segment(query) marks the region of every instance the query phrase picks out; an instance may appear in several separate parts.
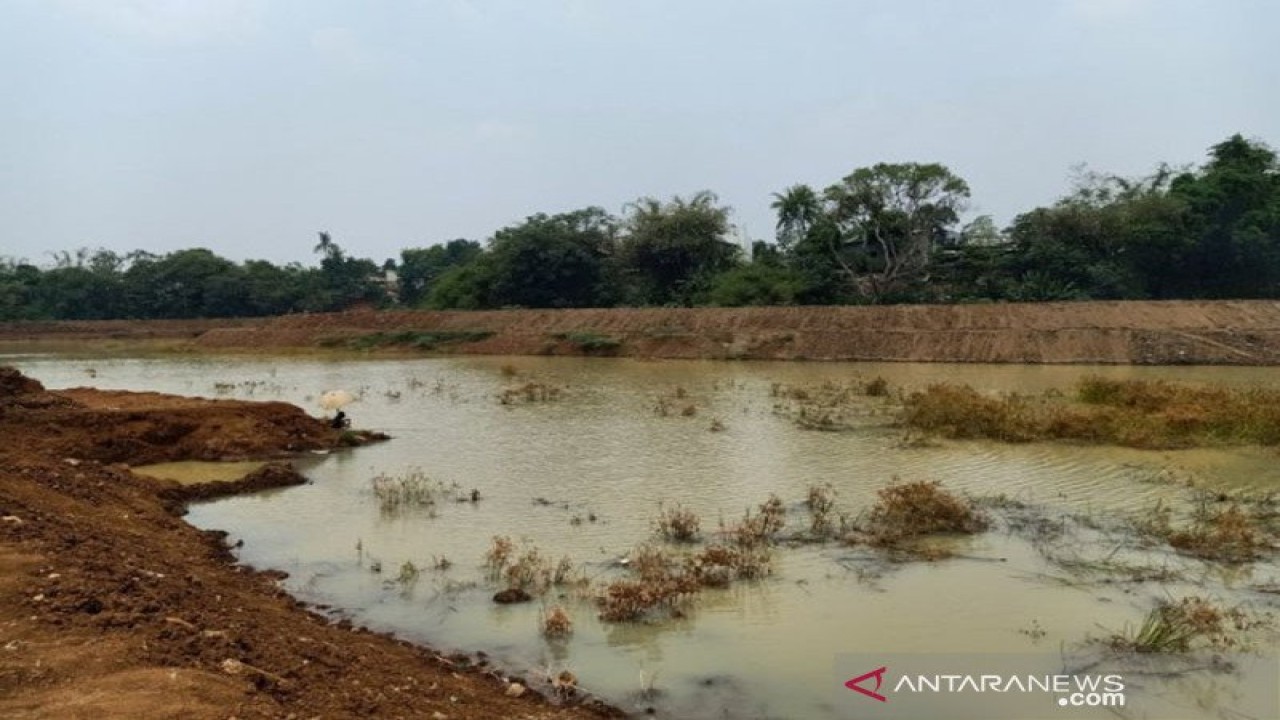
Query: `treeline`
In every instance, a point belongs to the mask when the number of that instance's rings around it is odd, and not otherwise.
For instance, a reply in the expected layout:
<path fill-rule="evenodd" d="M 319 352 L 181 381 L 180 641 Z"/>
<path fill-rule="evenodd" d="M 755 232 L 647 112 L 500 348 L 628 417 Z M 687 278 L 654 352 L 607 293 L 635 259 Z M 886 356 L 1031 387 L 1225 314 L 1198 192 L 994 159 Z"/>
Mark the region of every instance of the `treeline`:
<path fill-rule="evenodd" d="M 0 262 L 0 320 L 257 316 L 345 309 L 359 304 L 450 309 L 641 306 L 748 305 L 1280 297 L 1280 164 L 1269 146 L 1236 135 L 1212 147 L 1203 167 L 1181 170 L 1164 167 L 1140 180 L 1090 174 L 1057 203 L 1021 214 L 1002 230 L 985 215 L 961 227 L 958 220 L 971 194 L 967 183 L 942 165 L 909 163 L 863 167 L 821 191 L 799 184 L 774 195 L 777 224 L 774 242 L 755 241 L 748 249 L 732 241 L 731 210 L 709 192 L 663 202 L 643 197 L 616 216 L 596 207 L 554 215 L 538 214 L 498 231 L 484 243 L 464 239 L 402 251 L 400 257 L 380 263 L 350 255 L 326 233 L 320 233 L 318 266 L 279 265 L 257 260 L 235 263 L 201 247 L 159 255 L 139 251 L 123 255 L 104 250 L 62 253 L 46 268 L 11 259 Z"/>

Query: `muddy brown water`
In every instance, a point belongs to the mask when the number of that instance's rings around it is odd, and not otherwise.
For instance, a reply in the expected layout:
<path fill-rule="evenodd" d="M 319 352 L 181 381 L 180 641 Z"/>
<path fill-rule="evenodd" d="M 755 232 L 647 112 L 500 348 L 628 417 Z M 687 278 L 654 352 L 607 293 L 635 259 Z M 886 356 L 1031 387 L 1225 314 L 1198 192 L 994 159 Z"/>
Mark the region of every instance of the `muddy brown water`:
<path fill-rule="evenodd" d="M 190 522 L 229 531 L 244 563 L 288 571 L 287 588 L 301 598 L 378 629 L 445 649 L 482 650 L 504 667 L 538 676 L 571 669 L 591 691 L 630 711 L 689 718 L 840 718 L 857 716 L 856 698 L 832 683 L 835 658 L 849 654 L 1005 653 L 1049 667 L 1069 654 L 1090 655 L 1088 640 L 1136 625 L 1159 599 L 1197 594 L 1262 612 L 1276 611 L 1276 595 L 1255 591 L 1278 581 L 1274 561 L 1231 570 L 1147 549 L 1105 527 L 1160 502 L 1184 509 L 1193 501 L 1188 484 L 1226 493 L 1280 489 L 1280 464 L 1273 449 L 1245 448 L 1160 452 L 1050 444 L 1011 445 L 971 442 L 904 448 L 886 400 L 860 399 L 851 431 L 804 431 L 775 410 L 774 383 L 805 386 L 878 377 L 907 390 L 940 381 L 965 382 L 984 390 L 1029 392 L 1068 387 L 1085 374 L 1275 386 L 1280 377 L 1266 368 L 1144 368 L 1126 367 L 668 362 L 571 358 L 451 358 L 412 360 L 94 358 L 27 355 L 2 358 L 54 389 L 81 385 L 196 395 L 291 401 L 320 414 L 317 399 L 325 390 L 346 389 L 360 398 L 346 409 L 357 426 L 391 433 L 392 442 L 298 461 L 313 483 L 193 506 Z M 940 480 L 949 488 L 984 497 L 1002 495 L 1032 506 L 1036 520 L 1049 527 L 1094 517 L 1088 528 L 1056 540 L 1016 531 L 1008 521 L 977 537 L 945 541 L 958 557 L 937 562 L 889 563 L 875 553 L 830 543 L 786 545 L 776 550 L 770 577 L 703 593 L 683 618 L 639 623 L 602 623 L 587 592 L 557 591 L 526 605 L 498 606 L 481 562 L 494 534 L 507 535 L 555 557 L 569 555 L 596 584 L 621 575 L 617 561 L 652 535 L 659 502 L 682 505 L 700 514 L 705 535 L 776 493 L 787 505 L 790 530 L 808 526 L 802 502 L 810 485 L 831 483 L 839 510 L 855 517 L 893 477 Z M 1129 698 L 1133 717 L 1217 717 L 1234 707 L 1230 692 L 1208 691 L 1194 673 L 1146 684 Z M 482 498 L 477 503 L 444 500 L 432 511 L 382 512 L 370 488 L 371 477 L 413 468 Z M 1048 557 L 1127 561 L 1177 570 L 1180 580 L 1129 583 L 1070 573 Z M 540 635 L 539 616 L 552 603 L 566 606 L 575 624 L 568 640 L 548 641 Z M 556 401 L 502 404 L 501 391 L 534 380 L 564 389 Z M 208 472 L 198 465 L 163 468 L 169 477 Z M 415 582 L 395 581 L 406 561 L 421 570 Z M 1274 632 L 1249 636 L 1259 648 L 1275 643 Z M 654 410 L 662 397 L 675 409 L 664 416 Z"/>

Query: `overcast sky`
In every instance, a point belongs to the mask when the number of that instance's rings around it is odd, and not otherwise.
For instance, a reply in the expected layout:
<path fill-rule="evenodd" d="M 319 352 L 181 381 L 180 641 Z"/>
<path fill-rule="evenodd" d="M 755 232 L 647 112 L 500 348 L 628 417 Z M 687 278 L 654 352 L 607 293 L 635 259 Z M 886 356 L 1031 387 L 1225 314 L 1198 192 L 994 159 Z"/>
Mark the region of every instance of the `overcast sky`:
<path fill-rule="evenodd" d="M 1280 146 L 1280 3 L 1269 0 L 775 0 L 0 0 L 0 255 L 48 263 L 51 251 L 84 246 L 159 252 L 201 245 L 234 259 L 314 262 L 315 232 L 326 228 L 347 251 L 381 261 L 402 249 L 463 237 L 480 240 L 528 215 L 598 205 L 618 214 L 634 198 L 712 191 L 735 209 L 733 221 L 753 238 L 772 238 L 771 194 L 800 181 L 822 189 L 855 169 L 878 162 L 943 162 L 971 184 L 972 214 L 992 214 L 1002 226 L 1020 211 L 1053 201 L 1068 189 L 1073 165 L 1130 175 L 1149 173 L 1160 161 L 1198 165 L 1208 147 L 1237 132 Z"/>

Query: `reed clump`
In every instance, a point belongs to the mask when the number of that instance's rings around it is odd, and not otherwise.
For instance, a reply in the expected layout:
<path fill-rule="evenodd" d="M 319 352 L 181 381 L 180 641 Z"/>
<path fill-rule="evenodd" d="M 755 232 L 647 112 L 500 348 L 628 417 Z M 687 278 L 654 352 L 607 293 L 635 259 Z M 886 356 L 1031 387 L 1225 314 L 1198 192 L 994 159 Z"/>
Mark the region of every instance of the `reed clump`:
<path fill-rule="evenodd" d="M 542 634 L 549 639 L 559 639 L 567 637 L 572 634 L 573 622 L 566 609 L 560 605 L 555 605 L 544 612 L 542 620 Z"/>
<path fill-rule="evenodd" d="M 634 549 L 624 563 L 632 576 L 606 584 L 597 597 L 601 619 L 610 622 L 635 621 L 665 615 L 669 617 L 680 616 L 703 589 L 728 587 L 734 580 L 757 579 L 770 574 L 772 554 L 770 544 L 785 523 L 783 502 L 774 494 L 754 512 L 748 510 L 743 521 L 721 531 L 722 540 L 696 551 L 677 556 L 662 545 L 644 544 Z"/>
<path fill-rule="evenodd" d="M 440 498 L 458 490 L 456 485 L 447 484 L 431 478 L 421 469 L 412 468 L 396 475 L 381 473 L 371 479 L 372 490 L 384 513 L 393 513 L 412 508 L 435 508 Z"/>
<path fill-rule="evenodd" d="M 726 587 L 735 579 L 757 579 L 770 574 L 772 555 L 770 549 L 761 547 L 746 548 L 720 544 L 706 546 L 702 551 L 688 557 L 685 562 L 685 571 L 697 579 L 700 585 L 707 587 Z"/>
<path fill-rule="evenodd" d="M 771 396 L 779 400 L 774 407 L 774 413 L 790 418 L 800 429 L 833 432 L 845 431 L 855 427 L 854 419 L 871 413 L 867 397 L 887 397 L 890 393 L 890 387 L 884 379 L 878 377 L 872 380 L 841 382 L 828 381 L 816 386 L 800 387 L 774 383 L 771 388 Z"/>
<path fill-rule="evenodd" d="M 971 501 L 944 490 L 938 481 L 899 482 L 895 479 L 894 483 L 877 491 L 878 501 L 872 508 L 865 521 L 858 524 L 854 532 L 848 539 L 855 542 L 860 540 L 877 547 L 893 547 L 909 549 L 907 543 L 930 535 L 947 534 L 973 534 L 985 530 L 989 525 L 989 520 Z M 925 554 L 932 558 L 940 552 L 938 548 L 930 546 L 920 546 Z"/>
<path fill-rule="evenodd" d="M 771 494 L 767 501 L 758 506 L 758 511 L 753 513 L 749 507 L 740 521 L 727 525 L 721 522 L 720 536 L 730 544 L 742 548 L 756 548 L 772 544 L 786 524 L 785 508 L 779 496 Z"/>
<path fill-rule="evenodd" d="M 810 533 L 814 538 L 822 539 L 829 537 L 834 531 L 833 513 L 835 509 L 835 502 L 836 492 L 833 486 L 827 482 L 823 484 L 810 486 L 807 493 L 806 504 L 811 514 Z"/>
<path fill-rule="evenodd" d="M 1224 650 L 1237 646 L 1242 632 L 1263 625 L 1265 621 L 1251 616 L 1240 608 L 1223 608 L 1204 598 L 1193 596 L 1176 601 L 1164 601 L 1148 613 L 1140 625 L 1112 635 L 1105 641 L 1112 649 L 1123 652 L 1150 653 L 1181 653 L 1191 651 L 1198 645 L 1205 645 L 1216 650 Z"/>
<path fill-rule="evenodd" d="M 1171 509 L 1160 503 L 1137 522 L 1139 531 L 1163 541 L 1179 551 L 1202 559 L 1232 564 L 1252 562 L 1274 548 L 1273 541 L 1259 520 L 1248 512 L 1238 503 L 1229 503 L 1219 507 L 1206 496 L 1200 500 L 1187 525 L 1181 527 L 1174 524 Z"/>
<path fill-rule="evenodd" d="M 656 531 L 666 540 L 676 542 L 690 543 L 698 541 L 701 534 L 700 519 L 696 513 L 678 504 L 668 508 L 660 503 L 658 517 L 655 522 Z"/>
<path fill-rule="evenodd" d="M 1280 391 L 1264 389 L 1239 389 L 1220 386 L 1199 386 L 1163 381 L 1121 380 L 1092 377 L 1081 380 L 1072 396 L 1051 392 L 1036 396 L 1012 394 L 996 397 L 981 394 L 967 385 L 936 384 L 906 397 L 900 422 L 907 427 L 958 439 L 983 438 L 1012 442 L 1063 440 L 1156 449 L 1165 449 L 1217 444 L 1280 445 Z"/>
<path fill-rule="evenodd" d="M 565 556 L 556 561 L 532 544 L 519 549 L 508 536 L 494 536 L 484 558 L 484 564 L 491 580 L 502 583 L 507 590 L 519 590 L 534 595 L 542 594 L 552 587 L 562 587 L 579 581 L 579 573 L 571 558 Z"/>

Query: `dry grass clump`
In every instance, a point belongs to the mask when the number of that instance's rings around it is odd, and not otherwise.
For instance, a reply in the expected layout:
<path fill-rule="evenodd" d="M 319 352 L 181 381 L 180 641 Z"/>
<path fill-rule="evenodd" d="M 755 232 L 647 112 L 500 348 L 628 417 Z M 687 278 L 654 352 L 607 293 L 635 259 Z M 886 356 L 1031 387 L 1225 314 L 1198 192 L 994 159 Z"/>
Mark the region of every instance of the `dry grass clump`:
<path fill-rule="evenodd" d="M 542 634 L 546 637 L 552 639 L 564 638 L 572 634 L 573 622 L 566 609 L 560 605 L 555 605 L 544 612 L 542 620 Z"/>
<path fill-rule="evenodd" d="M 835 529 L 832 516 L 835 506 L 836 491 L 832 485 L 828 483 L 810 486 L 807 493 L 806 504 L 810 511 L 811 517 L 810 533 L 816 538 L 825 538 L 831 535 Z"/>
<path fill-rule="evenodd" d="M 440 498 L 457 490 L 457 485 L 447 485 L 440 481 L 429 478 L 422 469 L 409 469 L 398 475 L 390 475 L 382 472 L 371 479 L 372 491 L 378 499 L 383 512 L 392 513 L 411 508 L 434 508 Z"/>
<path fill-rule="evenodd" d="M 1022 396 L 986 397 L 969 386 L 943 383 L 931 385 L 925 390 L 913 393 L 906 398 L 901 422 L 910 428 L 937 433 L 950 438 L 961 439 L 986 438 L 1010 442 L 1024 442 L 1037 439 L 1035 415 Z"/>
<path fill-rule="evenodd" d="M 685 572 L 698 579 L 699 584 L 705 587 L 727 587 L 733 579 L 758 579 L 771 573 L 771 552 L 766 548 L 745 548 L 719 544 L 714 544 L 687 558 L 685 564 Z"/>
<path fill-rule="evenodd" d="M 499 576 L 515 550 L 515 545 L 509 536 L 500 536 L 494 535 L 491 540 L 491 544 L 485 555 L 485 566 L 489 569 L 491 576 Z"/>
<path fill-rule="evenodd" d="M 1224 507 L 1214 508 L 1208 498 L 1203 498 L 1192 515 L 1190 524 L 1185 527 L 1175 527 L 1172 520 L 1172 510 L 1160 503 L 1136 523 L 1139 531 L 1162 540 L 1178 550 L 1203 559 L 1227 563 L 1244 563 L 1257 560 L 1274 547 L 1272 542 L 1258 521 L 1237 503 L 1229 503 Z"/>
<path fill-rule="evenodd" d="M 905 426 L 954 438 L 987 438 L 1010 442 L 1041 440 L 1068 440 L 1157 449 L 1185 447 L 1209 444 L 1249 444 L 1274 445 L 1280 443 L 1280 391 L 1258 389 L 1240 390 L 1219 386 L 1202 387 L 1159 381 L 1118 380 L 1090 377 L 1079 382 L 1073 400 L 1053 391 L 1037 397 L 1016 394 L 990 398 L 965 385 L 938 384 L 906 397 L 901 420 Z"/>
<path fill-rule="evenodd" d="M 855 426 L 854 419 L 872 412 L 867 397 L 886 397 L 890 395 L 890 387 L 884 379 L 878 377 L 870 381 L 853 381 L 842 383 L 827 381 L 818 386 L 800 387 L 774 383 L 771 388 L 771 396 L 780 400 L 774 406 L 774 413 L 790 418 L 800 429 L 833 432 L 849 430 Z"/>
<path fill-rule="evenodd" d="M 633 549 L 625 564 L 633 577 L 608 583 L 597 598 L 601 609 L 600 618 L 609 622 L 633 621 L 663 615 L 680 616 L 701 590 L 712 587 L 726 587 L 735 580 L 761 578 L 770 572 L 771 551 L 768 544 L 784 524 L 784 509 L 780 498 L 772 496 L 754 513 L 748 511 L 744 521 L 722 532 L 728 542 L 713 544 L 680 559 L 661 546 L 646 544 Z"/>
<path fill-rule="evenodd" d="M 1148 613 L 1139 628 L 1126 628 L 1125 632 L 1114 634 L 1105 641 L 1113 649 L 1124 652 L 1151 653 L 1178 653 L 1190 651 L 1199 643 L 1216 650 L 1224 650 L 1237 646 L 1242 632 L 1266 624 L 1267 620 L 1252 617 L 1239 607 L 1222 608 L 1201 597 L 1193 596 L 1184 598 L 1177 602 L 1165 601 Z"/>
<path fill-rule="evenodd" d="M 683 563 L 677 563 L 661 548 L 642 546 L 631 554 L 629 567 L 636 577 L 614 581 L 606 585 L 597 600 L 601 608 L 600 619 L 610 622 L 633 621 L 665 615 L 671 617 L 681 616 L 702 590 L 714 587 L 726 587 L 736 579 L 754 579 L 766 576 L 770 571 L 770 553 L 768 548 L 744 548 L 716 543 L 684 558 Z"/>
<path fill-rule="evenodd" d="M 660 503 L 658 517 L 655 523 L 656 531 L 666 540 L 685 543 L 696 542 L 700 537 L 700 519 L 694 512 L 678 504 L 668 509 Z"/>
<path fill-rule="evenodd" d="M 872 508 L 865 522 L 860 524 L 853 539 L 861 539 L 874 546 L 885 547 L 901 547 L 904 542 L 938 534 L 972 534 L 985 530 L 990 522 L 970 501 L 944 490 L 939 482 L 920 481 L 908 483 L 897 482 L 896 478 L 894 483 L 877 491 L 879 500 Z M 933 546 L 921 545 L 920 550 L 930 557 L 941 557 L 941 550 Z"/>
<path fill-rule="evenodd" d="M 696 402 L 690 399 L 688 391 L 682 386 L 676 386 L 670 393 L 658 396 L 655 400 L 653 408 L 656 415 L 663 417 L 668 417 L 675 415 L 688 418 L 697 416 L 699 408 Z"/>
<path fill-rule="evenodd" d="M 572 584 L 578 580 L 578 572 L 572 560 L 566 556 L 555 562 L 535 546 L 528 545 L 519 553 L 514 542 L 508 536 L 494 536 L 485 555 L 484 564 L 491 580 L 504 584 L 507 589 L 518 589 L 534 595 L 544 593 L 548 588 Z"/>
<path fill-rule="evenodd" d="M 675 563 L 669 553 L 662 548 L 647 543 L 638 547 L 628 555 L 628 566 L 641 580 L 658 580 L 668 577 Z"/>
<path fill-rule="evenodd" d="M 522 403 L 550 402 L 561 399 L 563 388 L 538 381 L 529 381 L 519 385 L 506 388 L 498 395 L 499 402 L 504 405 L 512 405 Z"/>
<path fill-rule="evenodd" d="M 598 600 L 601 607 L 600 619 L 610 622 L 634 621 L 663 611 L 672 617 L 683 614 L 682 606 L 692 601 L 693 596 L 700 588 L 697 578 L 685 573 L 667 575 L 656 579 L 619 580 L 607 585 Z"/>
<path fill-rule="evenodd" d="M 779 496 L 771 494 L 767 501 L 758 506 L 758 512 L 753 514 L 749 507 L 745 512 L 742 520 L 726 526 L 722 522 L 719 534 L 731 544 L 741 548 L 756 548 L 769 545 L 774 541 L 777 535 L 785 526 L 785 508 Z"/>

